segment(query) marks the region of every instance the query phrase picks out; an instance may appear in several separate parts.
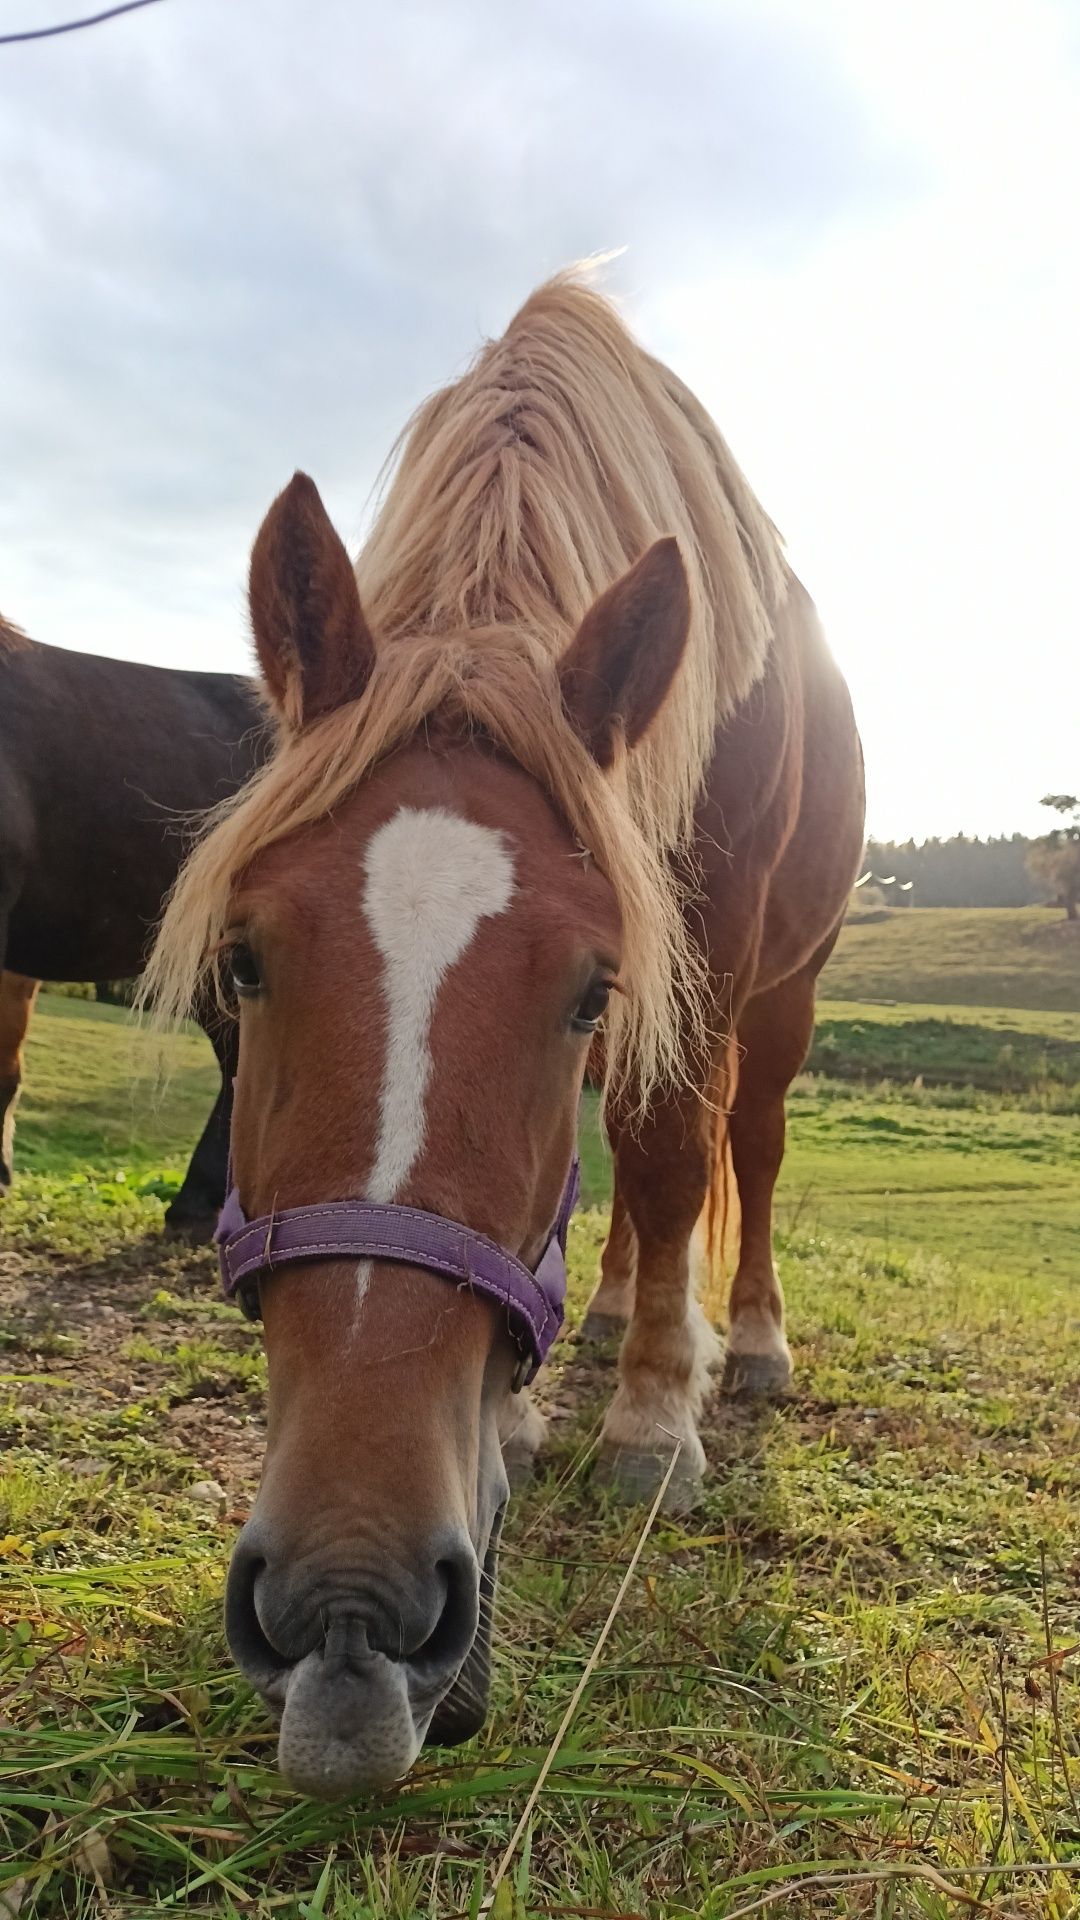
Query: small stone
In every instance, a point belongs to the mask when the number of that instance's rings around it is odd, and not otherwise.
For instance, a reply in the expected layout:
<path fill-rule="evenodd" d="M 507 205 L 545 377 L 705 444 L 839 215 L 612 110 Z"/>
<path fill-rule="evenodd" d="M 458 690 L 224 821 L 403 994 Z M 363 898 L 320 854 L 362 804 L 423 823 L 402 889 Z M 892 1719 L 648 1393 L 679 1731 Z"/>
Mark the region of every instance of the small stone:
<path fill-rule="evenodd" d="M 107 1462 L 97 1457 L 87 1456 L 70 1463 L 69 1471 L 75 1476 L 89 1478 L 104 1474 L 107 1470 Z"/>
<path fill-rule="evenodd" d="M 189 1488 L 188 1497 L 197 1503 L 215 1506 L 223 1505 L 227 1497 L 225 1489 L 215 1480 L 204 1480 L 196 1483 Z"/>

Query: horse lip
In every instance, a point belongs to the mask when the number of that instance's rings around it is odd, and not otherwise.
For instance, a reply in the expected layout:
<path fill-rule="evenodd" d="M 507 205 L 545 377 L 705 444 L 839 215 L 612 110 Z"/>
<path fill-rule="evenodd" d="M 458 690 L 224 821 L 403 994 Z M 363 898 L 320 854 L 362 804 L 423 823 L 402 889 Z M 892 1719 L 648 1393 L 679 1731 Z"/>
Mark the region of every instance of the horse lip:
<path fill-rule="evenodd" d="M 260 1696 L 276 1721 L 280 1721 L 284 1709 L 289 1683 L 295 1668 L 283 1666 L 277 1673 L 273 1674 L 267 1679 L 256 1684 Z"/>
<path fill-rule="evenodd" d="M 334 1800 L 383 1789 L 407 1774 L 421 1746 L 428 1716 L 417 1713 L 402 1665 L 381 1653 L 353 1668 L 339 1671 L 333 1662 L 324 1662 L 321 1650 L 304 1657 L 290 1675 L 278 1742 L 278 1760 L 284 1777 L 294 1789 L 317 1798 Z"/>
<path fill-rule="evenodd" d="M 346 1669 L 357 1676 L 368 1663 L 388 1659 L 394 1665 L 400 1664 L 405 1679 L 407 1696 L 418 1732 L 424 1732 L 445 1698 L 453 1689 L 473 1655 L 480 1630 L 479 1620 L 473 1637 L 452 1677 L 426 1672 L 423 1663 L 398 1662 L 382 1648 L 371 1645 L 362 1659 L 351 1658 Z M 255 1622 L 263 1644 L 263 1658 L 256 1667 L 248 1666 L 249 1679 L 277 1722 L 281 1722 L 291 1683 L 302 1665 L 312 1658 L 322 1663 L 327 1651 L 326 1642 L 318 1643 L 295 1655 L 284 1654 L 267 1632 L 255 1600 Z"/>
<path fill-rule="evenodd" d="M 458 1667 L 451 1678 L 425 1683 L 422 1675 L 417 1675 L 415 1670 L 407 1670 L 406 1680 L 409 1701 L 418 1724 L 423 1721 L 425 1730 L 441 1704 L 457 1683 L 472 1654 L 475 1643 L 475 1636 Z"/>

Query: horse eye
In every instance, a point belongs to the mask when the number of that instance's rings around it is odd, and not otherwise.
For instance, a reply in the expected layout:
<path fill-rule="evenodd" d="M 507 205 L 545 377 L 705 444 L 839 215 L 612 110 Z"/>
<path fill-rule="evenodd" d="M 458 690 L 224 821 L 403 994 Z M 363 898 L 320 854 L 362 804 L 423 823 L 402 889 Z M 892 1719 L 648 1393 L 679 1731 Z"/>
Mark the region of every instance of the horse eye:
<path fill-rule="evenodd" d="M 607 1008 L 611 990 L 611 983 L 599 978 L 592 981 L 583 996 L 572 1019 L 572 1026 L 579 1032 L 591 1032 L 597 1027 Z"/>
<path fill-rule="evenodd" d="M 250 997 L 261 989 L 262 983 L 257 962 L 251 949 L 247 944 L 241 942 L 231 948 L 229 958 L 230 976 L 232 985 L 238 995 Z"/>

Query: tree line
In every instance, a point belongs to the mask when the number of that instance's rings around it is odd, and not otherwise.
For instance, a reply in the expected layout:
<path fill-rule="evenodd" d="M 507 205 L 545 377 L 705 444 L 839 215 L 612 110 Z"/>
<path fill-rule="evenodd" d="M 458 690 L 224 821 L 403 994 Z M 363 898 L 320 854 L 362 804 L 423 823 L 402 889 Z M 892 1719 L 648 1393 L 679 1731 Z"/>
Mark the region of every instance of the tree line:
<path fill-rule="evenodd" d="M 1030 837 L 1019 834 L 982 838 L 963 835 L 900 842 L 871 839 L 867 841 L 862 871 L 872 877 L 867 881 L 888 904 L 934 907 L 1019 907 L 1038 904 L 1060 904 L 1074 918 L 1080 889 L 1080 809 L 1073 795 L 1051 795 L 1043 802 L 1061 821 L 1044 836 Z"/>
<path fill-rule="evenodd" d="M 871 872 L 873 884 L 889 902 L 905 888 L 900 904 L 906 901 L 915 906 L 1014 907 L 1037 904 L 1046 899 L 1046 889 L 1032 875 L 1027 865 L 1035 842 L 1022 834 L 984 839 L 957 834 L 948 838 L 934 837 L 921 842 L 868 840 L 862 870 Z"/>

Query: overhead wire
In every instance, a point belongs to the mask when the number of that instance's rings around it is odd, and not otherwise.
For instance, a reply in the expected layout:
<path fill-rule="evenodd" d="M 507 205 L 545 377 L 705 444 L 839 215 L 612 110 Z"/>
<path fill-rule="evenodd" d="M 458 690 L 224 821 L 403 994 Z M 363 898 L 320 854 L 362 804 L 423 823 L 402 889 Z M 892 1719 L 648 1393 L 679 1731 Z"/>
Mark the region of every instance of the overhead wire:
<path fill-rule="evenodd" d="M 154 4 L 158 4 L 160 0 L 121 0 L 121 3 L 93 15 L 40 28 L 0 34 L 0 46 L 44 39 L 76 31 L 105 22 L 118 16 Z"/>

